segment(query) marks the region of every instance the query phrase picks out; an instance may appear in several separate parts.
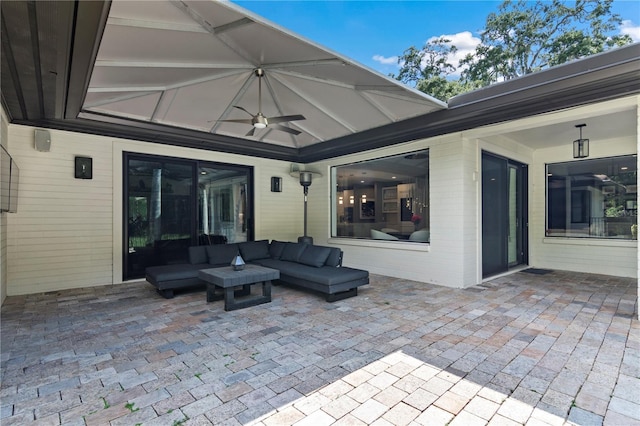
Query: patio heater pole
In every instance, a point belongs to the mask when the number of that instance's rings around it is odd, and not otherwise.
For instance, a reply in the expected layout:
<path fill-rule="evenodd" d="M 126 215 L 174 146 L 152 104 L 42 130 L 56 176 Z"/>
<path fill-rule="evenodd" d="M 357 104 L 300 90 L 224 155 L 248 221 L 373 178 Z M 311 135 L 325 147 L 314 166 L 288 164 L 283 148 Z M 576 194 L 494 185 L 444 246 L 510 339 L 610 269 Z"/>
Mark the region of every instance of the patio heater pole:
<path fill-rule="evenodd" d="M 312 182 L 312 172 L 300 172 L 299 179 L 300 179 L 300 183 L 303 187 L 304 195 L 304 236 L 298 238 L 299 243 L 313 244 L 313 238 L 308 236 L 307 235 L 307 212 L 308 190 Z"/>

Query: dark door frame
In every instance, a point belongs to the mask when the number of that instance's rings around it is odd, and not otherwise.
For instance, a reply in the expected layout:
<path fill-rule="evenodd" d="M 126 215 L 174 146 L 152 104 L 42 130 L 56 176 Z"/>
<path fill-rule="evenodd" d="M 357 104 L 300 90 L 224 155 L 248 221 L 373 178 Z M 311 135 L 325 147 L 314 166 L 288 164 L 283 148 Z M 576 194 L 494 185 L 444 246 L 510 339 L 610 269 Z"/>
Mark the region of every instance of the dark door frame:
<path fill-rule="evenodd" d="M 507 272 L 510 268 L 528 264 L 529 258 L 528 219 L 528 165 L 500 155 L 483 150 L 481 154 L 481 160 L 483 164 L 485 156 L 503 162 L 504 178 L 500 190 L 504 192 L 499 195 L 504 203 L 498 203 L 504 210 L 496 212 L 501 222 L 496 230 L 502 234 L 498 236 L 499 243 L 504 244 L 497 248 L 489 246 L 488 236 L 484 233 L 488 225 L 485 221 L 486 217 L 489 213 L 489 207 L 486 203 L 487 193 L 485 195 L 484 166 L 482 170 L 481 189 L 482 198 L 481 213 L 482 257 L 482 278 L 503 272 Z M 509 263 L 507 248 L 509 232 L 508 208 L 509 172 L 510 167 L 517 170 L 516 194 L 517 224 L 516 223 L 517 259 L 515 263 Z M 486 251 L 496 249 L 500 251 L 500 269 L 486 272 Z"/>
<path fill-rule="evenodd" d="M 242 171 L 247 174 L 246 203 L 246 210 L 247 218 L 246 225 L 247 241 L 253 241 L 255 237 L 254 220 L 254 189 L 255 185 L 254 178 L 254 168 L 249 166 L 214 162 L 188 158 L 167 156 L 124 151 L 122 159 L 123 163 L 122 172 L 123 176 L 122 199 L 122 236 L 122 280 L 141 278 L 128 276 L 129 264 L 128 254 L 129 249 L 128 204 L 129 173 L 128 166 L 129 160 L 156 161 L 162 163 L 169 162 L 192 166 L 192 179 L 193 183 L 190 193 L 192 204 L 190 219 L 191 245 L 198 245 L 198 217 L 199 213 L 198 202 L 198 181 L 200 167 L 231 169 Z"/>

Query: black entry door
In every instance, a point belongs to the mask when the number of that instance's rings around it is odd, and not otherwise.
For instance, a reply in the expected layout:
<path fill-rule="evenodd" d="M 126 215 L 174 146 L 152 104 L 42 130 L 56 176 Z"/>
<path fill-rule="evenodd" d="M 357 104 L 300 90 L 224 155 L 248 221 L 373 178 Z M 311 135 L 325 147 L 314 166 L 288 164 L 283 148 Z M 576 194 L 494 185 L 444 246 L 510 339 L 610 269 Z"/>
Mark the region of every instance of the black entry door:
<path fill-rule="evenodd" d="M 510 268 L 527 262 L 527 199 L 526 195 L 527 181 L 527 166 L 514 161 L 487 153 L 482 153 L 482 272 L 484 277 L 507 271 Z"/>

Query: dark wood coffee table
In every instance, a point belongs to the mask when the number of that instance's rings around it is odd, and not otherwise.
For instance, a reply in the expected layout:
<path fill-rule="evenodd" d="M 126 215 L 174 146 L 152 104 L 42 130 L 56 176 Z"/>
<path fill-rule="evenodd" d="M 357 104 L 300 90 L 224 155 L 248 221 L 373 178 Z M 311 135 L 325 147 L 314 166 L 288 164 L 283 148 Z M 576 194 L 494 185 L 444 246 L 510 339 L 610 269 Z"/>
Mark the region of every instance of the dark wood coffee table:
<path fill-rule="evenodd" d="M 224 298 L 225 304 L 224 311 L 229 311 L 271 302 L 271 281 L 279 278 L 280 274 L 279 270 L 264 267 L 256 265 L 245 265 L 244 269 L 236 272 L 231 266 L 227 267 L 204 269 L 199 271 L 198 276 L 201 280 L 205 281 L 207 286 L 207 302 L 215 301 Z M 250 296 L 250 286 L 258 283 L 262 283 L 262 296 Z M 236 296 L 248 296 L 240 300 L 236 300 Z M 242 285 L 241 291 L 236 289 Z"/>

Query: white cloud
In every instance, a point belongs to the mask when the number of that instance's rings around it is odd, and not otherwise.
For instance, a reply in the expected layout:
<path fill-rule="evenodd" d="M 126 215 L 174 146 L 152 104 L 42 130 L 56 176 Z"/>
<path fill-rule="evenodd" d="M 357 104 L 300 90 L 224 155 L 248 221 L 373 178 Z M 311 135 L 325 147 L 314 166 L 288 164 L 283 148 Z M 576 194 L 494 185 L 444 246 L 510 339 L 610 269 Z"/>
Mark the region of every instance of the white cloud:
<path fill-rule="evenodd" d="M 431 42 L 441 38 L 450 40 L 451 42 L 447 44 L 456 46 L 458 50 L 455 54 L 449 56 L 449 63 L 455 67 L 457 67 L 460 60 L 464 58 L 468 54 L 474 52 L 476 48 L 481 42 L 480 38 L 476 37 L 469 31 L 465 31 L 459 33 L 447 35 L 442 35 L 438 37 L 432 37 L 426 41 Z M 463 69 L 458 69 L 453 74 L 458 76 Z"/>
<path fill-rule="evenodd" d="M 623 20 L 620 31 L 621 34 L 630 36 L 634 42 L 640 42 L 640 26 L 634 26 L 632 21 L 628 20 Z"/>
<path fill-rule="evenodd" d="M 397 56 L 385 57 L 381 55 L 375 55 L 371 58 L 375 61 L 381 63 L 379 64 L 388 65 L 396 65 L 397 63 L 398 58 Z"/>
<path fill-rule="evenodd" d="M 451 41 L 448 43 L 456 46 L 458 50 L 455 55 L 449 56 L 449 62 L 455 67 L 457 67 L 460 59 L 464 58 L 469 53 L 474 52 L 476 47 L 480 42 L 480 38 L 476 37 L 468 31 L 458 33 L 449 35 L 442 35 L 439 37 L 432 37 L 427 40 L 427 42 L 434 41 L 442 37 Z M 385 66 L 394 65 L 398 68 L 398 56 L 387 57 L 377 54 L 371 58 L 375 61 Z M 452 74 L 459 77 L 461 70 L 458 70 Z"/>

